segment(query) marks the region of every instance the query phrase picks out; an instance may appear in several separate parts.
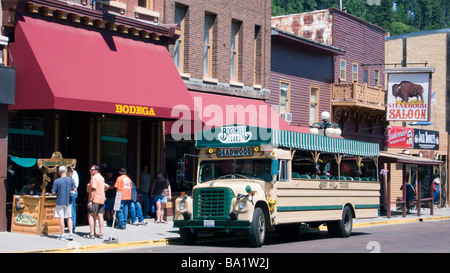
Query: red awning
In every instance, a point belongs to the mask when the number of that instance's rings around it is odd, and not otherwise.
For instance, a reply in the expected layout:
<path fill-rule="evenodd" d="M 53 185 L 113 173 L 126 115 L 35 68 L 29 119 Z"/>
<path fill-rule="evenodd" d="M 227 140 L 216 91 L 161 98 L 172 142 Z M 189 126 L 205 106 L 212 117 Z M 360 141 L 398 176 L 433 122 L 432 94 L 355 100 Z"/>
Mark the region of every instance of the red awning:
<path fill-rule="evenodd" d="M 98 29 L 89 29 L 23 16 L 16 21 L 15 40 L 10 47 L 16 70 L 16 102 L 9 108 L 18 110 L 33 109 L 54 109 L 167 118 L 179 118 L 171 116 L 172 108 L 193 109 L 193 102 L 166 48 L 162 46 L 117 36 L 110 32 Z"/>
<path fill-rule="evenodd" d="M 309 133 L 310 128 L 306 127 L 292 126 L 282 118 L 263 100 L 243 98 L 232 96 L 190 91 L 192 97 L 194 102 L 195 116 L 192 123 L 185 123 L 188 121 L 178 122 L 171 122 L 166 124 L 166 133 L 189 135 L 199 131 L 207 130 L 216 127 L 235 124 L 246 125 L 257 127 L 268 128 L 292 131 L 305 133 Z M 181 126 L 182 123 L 189 126 L 185 127 Z"/>

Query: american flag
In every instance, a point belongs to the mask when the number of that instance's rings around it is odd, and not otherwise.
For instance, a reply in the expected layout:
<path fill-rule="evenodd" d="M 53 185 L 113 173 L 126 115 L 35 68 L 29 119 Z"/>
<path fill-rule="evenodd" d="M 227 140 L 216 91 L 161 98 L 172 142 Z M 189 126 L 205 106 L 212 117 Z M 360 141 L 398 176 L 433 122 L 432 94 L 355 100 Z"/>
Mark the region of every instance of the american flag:
<path fill-rule="evenodd" d="M 435 105 L 436 101 L 436 96 L 435 92 L 432 92 L 431 97 L 431 105 Z"/>

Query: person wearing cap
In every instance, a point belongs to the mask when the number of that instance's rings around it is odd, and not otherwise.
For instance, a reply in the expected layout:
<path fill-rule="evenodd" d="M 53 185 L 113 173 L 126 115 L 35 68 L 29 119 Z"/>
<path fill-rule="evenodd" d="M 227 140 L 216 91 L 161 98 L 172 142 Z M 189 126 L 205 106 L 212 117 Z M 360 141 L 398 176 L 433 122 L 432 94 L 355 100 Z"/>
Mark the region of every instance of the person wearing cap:
<path fill-rule="evenodd" d="M 117 192 L 121 192 L 122 195 L 121 200 L 120 210 L 117 213 L 119 224 L 119 228 L 121 229 L 125 229 L 128 215 L 128 211 L 131 203 L 131 195 L 132 183 L 131 179 L 125 174 L 127 173 L 125 168 L 121 168 L 119 172 L 119 176 L 116 180 L 116 182 L 114 186 L 116 188 Z"/>
<path fill-rule="evenodd" d="M 433 198 L 433 202 L 434 204 L 438 204 L 439 202 L 440 189 L 439 184 L 440 184 L 440 180 L 439 176 L 436 176 L 433 181 L 433 189 L 434 193 Z"/>
<path fill-rule="evenodd" d="M 68 239 L 73 241 L 72 224 L 71 202 L 72 202 L 71 196 L 71 192 L 77 190 L 74 180 L 66 175 L 67 171 L 66 167 L 60 166 L 58 170 L 60 177 L 54 181 L 52 188 L 52 194 L 57 196 L 55 206 L 55 218 L 59 218 L 60 229 L 60 233 L 59 240 L 66 240 L 65 235 L 65 226 L 64 219 L 67 219 L 67 223 L 69 230 L 69 235 Z"/>

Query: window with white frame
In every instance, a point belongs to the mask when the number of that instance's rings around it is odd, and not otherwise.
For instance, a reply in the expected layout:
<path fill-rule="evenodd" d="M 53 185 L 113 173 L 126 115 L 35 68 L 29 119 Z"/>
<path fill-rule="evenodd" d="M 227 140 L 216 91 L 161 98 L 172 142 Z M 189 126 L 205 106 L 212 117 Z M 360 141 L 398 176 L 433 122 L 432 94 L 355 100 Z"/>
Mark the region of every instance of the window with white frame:
<path fill-rule="evenodd" d="M 207 77 L 212 78 L 212 69 L 213 47 L 213 31 L 214 19 L 214 15 L 210 14 L 205 14 L 204 27 L 204 42 L 203 63 L 203 71 L 204 77 Z"/>
<path fill-rule="evenodd" d="M 311 88 L 310 86 L 310 116 L 309 123 L 312 124 L 316 122 L 317 121 L 318 113 L 319 102 L 318 98 L 319 94 L 319 88 L 317 87 L 312 86 Z"/>
<path fill-rule="evenodd" d="M 185 72 L 184 69 L 184 53 L 185 31 L 185 23 L 186 7 L 181 5 L 176 5 L 175 8 L 175 24 L 176 24 L 180 25 L 181 31 L 181 33 L 174 46 L 174 61 L 175 65 L 179 71 L 181 73 Z"/>
<path fill-rule="evenodd" d="M 279 112 L 282 113 L 289 113 L 290 109 L 290 86 L 289 82 L 283 81 L 280 82 L 279 106 Z"/>
<path fill-rule="evenodd" d="M 239 80 L 238 76 L 239 68 L 239 36 L 241 23 L 238 21 L 233 20 L 232 22 L 231 29 L 231 42 L 230 63 L 230 81 L 233 81 L 238 82 Z"/>

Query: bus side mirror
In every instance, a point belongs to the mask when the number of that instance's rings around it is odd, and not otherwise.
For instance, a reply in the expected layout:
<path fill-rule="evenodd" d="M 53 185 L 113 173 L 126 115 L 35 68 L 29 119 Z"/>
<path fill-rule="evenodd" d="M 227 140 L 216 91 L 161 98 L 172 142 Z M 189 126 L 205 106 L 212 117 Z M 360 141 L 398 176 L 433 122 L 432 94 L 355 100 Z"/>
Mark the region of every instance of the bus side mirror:
<path fill-rule="evenodd" d="M 271 174 L 273 176 L 274 176 L 278 175 L 279 169 L 279 165 L 278 160 L 274 159 L 272 159 Z"/>

